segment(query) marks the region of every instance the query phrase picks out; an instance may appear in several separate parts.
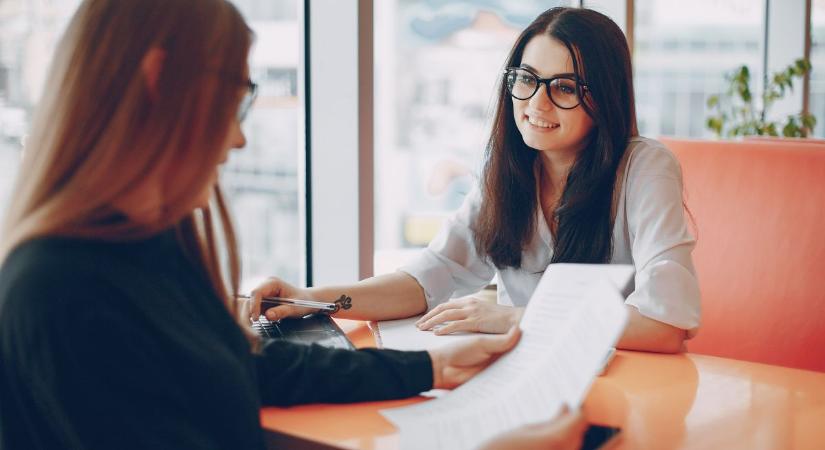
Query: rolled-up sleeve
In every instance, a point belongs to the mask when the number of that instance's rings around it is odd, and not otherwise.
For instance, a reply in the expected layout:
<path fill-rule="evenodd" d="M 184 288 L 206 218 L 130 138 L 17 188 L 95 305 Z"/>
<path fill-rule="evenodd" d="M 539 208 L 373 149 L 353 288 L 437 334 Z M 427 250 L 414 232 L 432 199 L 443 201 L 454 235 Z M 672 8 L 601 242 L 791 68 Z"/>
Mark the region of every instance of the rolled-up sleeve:
<path fill-rule="evenodd" d="M 489 283 L 495 275 L 495 268 L 486 258 L 479 255 L 474 244 L 471 226 L 476 219 L 481 202 L 481 194 L 477 187 L 467 195 L 463 204 L 445 223 L 427 248 L 423 249 L 413 261 L 399 269 L 415 278 L 424 290 L 429 309 L 456 296 L 468 295 L 478 291 Z"/>
<path fill-rule="evenodd" d="M 642 315 L 687 330 L 689 339 L 695 335 L 700 324 L 700 292 L 691 254 L 696 242 L 688 229 L 683 200 L 683 185 L 680 166 L 675 157 L 665 147 L 653 147 L 634 153 L 628 171 L 626 197 L 626 212 L 633 259 L 636 270 L 635 289 L 626 302 L 636 307 Z"/>

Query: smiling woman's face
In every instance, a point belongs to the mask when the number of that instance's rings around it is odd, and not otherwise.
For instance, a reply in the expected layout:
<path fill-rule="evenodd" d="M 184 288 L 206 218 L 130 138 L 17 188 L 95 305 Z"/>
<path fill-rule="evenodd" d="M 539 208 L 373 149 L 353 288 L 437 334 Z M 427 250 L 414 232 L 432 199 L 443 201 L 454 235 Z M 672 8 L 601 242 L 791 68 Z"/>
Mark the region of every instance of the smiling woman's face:
<path fill-rule="evenodd" d="M 550 100 L 544 84 L 540 84 L 538 91 L 530 98 L 526 100 L 512 99 L 513 103 L 514 119 L 525 143 L 531 148 L 546 152 L 571 152 L 576 153 L 584 147 L 588 135 L 593 127 L 593 122 L 581 105 L 571 109 L 563 109 L 558 107 Z M 525 47 L 520 65 L 529 69 L 541 78 L 545 79 L 565 74 L 570 75 L 574 73 L 572 57 L 565 45 L 545 34 L 541 34 L 532 38 Z"/>

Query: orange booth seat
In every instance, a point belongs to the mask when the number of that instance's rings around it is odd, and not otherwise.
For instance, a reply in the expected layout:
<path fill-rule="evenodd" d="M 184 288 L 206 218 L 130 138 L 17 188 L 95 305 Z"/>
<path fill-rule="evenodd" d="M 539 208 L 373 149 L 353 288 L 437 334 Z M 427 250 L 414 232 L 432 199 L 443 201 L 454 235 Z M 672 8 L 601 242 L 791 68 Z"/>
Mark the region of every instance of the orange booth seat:
<path fill-rule="evenodd" d="M 661 138 L 662 142 L 674 152 L 682 164 L 686 203 L 694 218 L 697 237 L 694 259 L 702 296 L 702 326 L 697 336 L 687 343 L 691 352 L 825 372 L 825 143 L 771 140 L 715 141 Z"/>

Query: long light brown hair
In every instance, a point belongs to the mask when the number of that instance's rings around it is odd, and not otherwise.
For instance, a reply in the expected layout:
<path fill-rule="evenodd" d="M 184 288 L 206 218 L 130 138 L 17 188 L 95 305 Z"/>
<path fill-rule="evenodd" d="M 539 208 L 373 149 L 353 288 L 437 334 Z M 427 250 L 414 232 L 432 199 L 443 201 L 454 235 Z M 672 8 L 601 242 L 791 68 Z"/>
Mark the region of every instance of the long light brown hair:
<path fill-rule="evenodd" d="M 219 187 L 216 186 L 211 206 L 197 209 L 197 199 L 213 177 L 240 100 L 240 81 L 245 79 L 246 61 L 252 38 L 250 29 L 234 6 L 224 0 L 85 0 L 79 7 L 57 49 L 43 97 L 37 109 L 3 230 L 0 261 L 21 243 L 40 236 L 66 236 L 118 241 L 145 238 L 174 226 L 184 251 L 201 264 L 217 292 L 234 314 L 240 269 L 236 240 Z M 136 221 L 119 211 L 116 206 L 144 187 L 147 180 L 162 180 L 162 209 L 151 223 Z M 163 51 L 162 65 L 154 88 L 150 88 L 141 66 L 145 56 L 153 48 Z"/>

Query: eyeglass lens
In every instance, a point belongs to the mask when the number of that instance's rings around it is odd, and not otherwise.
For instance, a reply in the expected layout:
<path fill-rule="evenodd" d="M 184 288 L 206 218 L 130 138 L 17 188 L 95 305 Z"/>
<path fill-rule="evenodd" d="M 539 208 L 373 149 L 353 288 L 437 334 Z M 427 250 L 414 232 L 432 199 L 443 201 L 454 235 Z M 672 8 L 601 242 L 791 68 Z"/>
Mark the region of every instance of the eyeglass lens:
<path fill-rule="evenodd" d="M 239 106 L 237 116 L 239 122 L 243 122 L 252 106 L 257 96 L 257 87 L 254 83 L 250 83 L 247 90 Z"/>
<path fill-rule="evenodd" d="M 532 97 L 538 90 L 539 86 L 539 82 L 537 77 L 529 71 L 522 69 L 509 69 L 506 75 L 506 85 L 511 95 L 515 98 L 521 100 L 526 100 Z M 573 108 L 579 104 L 579 99 L 577 83 L 571 79 L 561 78 L 554 78 L 549 84 L 548 95 L 555 105 L 567 109 Z"/>

